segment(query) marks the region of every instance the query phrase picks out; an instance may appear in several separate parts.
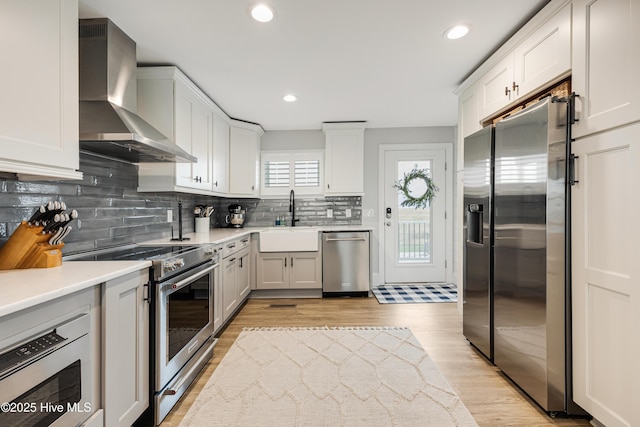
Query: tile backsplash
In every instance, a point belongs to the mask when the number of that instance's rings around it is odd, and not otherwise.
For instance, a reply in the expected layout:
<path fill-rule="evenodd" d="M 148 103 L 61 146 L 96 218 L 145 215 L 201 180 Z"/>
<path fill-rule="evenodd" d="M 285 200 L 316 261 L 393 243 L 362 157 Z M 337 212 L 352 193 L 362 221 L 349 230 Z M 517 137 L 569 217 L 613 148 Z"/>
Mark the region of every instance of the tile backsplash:
<path fill-rule="evenodd" d="M 229 204 L 239 203 L 248 211 L 245 226 L 273 226 L 277 215 L 284 216 L 290 226 L 289 199 L 234 199 L 169 192 L 165 193 L 137 193 L 137 166 L 81 153 L 80 168 L 84 175 L 82 181 L 41 181 L 33 182 L 19 181 L 11 176 L 0 176 L 0 247 L 5 242 L 22 221 L 28 219 L 37 207 L 51 200 L 66 202 L 68 212 L 75 208 L 79 214 L 79 219 L 71 223 L 73 230 L 65 240 L 64 254 L 68 254 L 161 238 L 170 238 L 172 231 L 176 237 L 178 233 L 178 200 L 183 202 L 183 233 L 194 232 L 193 210 L 196 205 L 208 204 L 216 207 L 212 220 L 212 227 L 224 227 Z M 296 200 L 296 217 L 300 219 L 300 225 L 336 225 L 361 224 L 361 197 L 325 197 L 309 198 L 298 196 Z M 167 210 L 173 210 L 173 222 L 167 222 Z M 327 218 L 327 209 L 333 209 L 333 218 Z M 351 218 L 346 217 L 346 209 L 351 209 Z"/>

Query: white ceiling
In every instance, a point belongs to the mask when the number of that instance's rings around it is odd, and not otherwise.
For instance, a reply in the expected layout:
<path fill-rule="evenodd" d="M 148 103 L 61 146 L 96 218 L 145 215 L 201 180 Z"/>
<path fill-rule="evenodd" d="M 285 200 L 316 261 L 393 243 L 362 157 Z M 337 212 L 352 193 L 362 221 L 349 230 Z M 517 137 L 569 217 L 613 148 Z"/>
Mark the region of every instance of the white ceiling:
<path fill-rule="evenodd" d="M 367 121 L 370 128 L 456 125 L 457 101 L 453 91 L 478 65 L 549 0 L 264 0 L 275 9 L 275 19 L 269 23 L 257 23 L 250 18 L 248 8 L 253 0 L 80 0 L 79 18 L 108 17 L 137 43 L 137 59 L 140 64 L 176 65 L 188 76 L 231 117 L 260 124 L 267 130 L 319 129 L 324 121 Z M 442 38 L 446 29 L 458 23 L 469 23 L 473 27 L 468 37 L 453 41 Z M 288 93 L 297 94 L 298 102 L 286 104 L 281 98 Z"/>

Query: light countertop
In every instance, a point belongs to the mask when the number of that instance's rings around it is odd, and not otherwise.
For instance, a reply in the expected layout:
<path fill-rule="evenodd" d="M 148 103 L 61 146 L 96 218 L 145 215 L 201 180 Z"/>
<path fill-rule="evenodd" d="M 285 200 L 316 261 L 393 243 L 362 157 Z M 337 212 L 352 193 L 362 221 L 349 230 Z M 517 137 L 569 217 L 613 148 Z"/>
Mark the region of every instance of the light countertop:
<path fill-rule="evenodd" d="M 61 297 L 104 282 L 151 266 L 151 261 L 65 261 L 62 266 L 51 268 L 38 268 L 0 271 L 0 317 L 4 316 L 29 307 Z M 206 233 L 188 233 L 183 236 L 191 239 L 180 243 L 185 245 L 210 244 L 218 244 L 275 227 L 245 227 L 243 228 L 215 228 Z M 372 231 L 373 227 L 361 225 L 350 225 L 348 226 L 296 226 L 300 229 L 316 228 L 319 232 L 338 231 Z M 144 242 L 144 244 L 162 244 L 173 245 L 177 243 L 165 238 Z"/>
<path fill-rule="evenodd" d="M 180 242 L 171 241 L 167 238 L 159 239 L 143 242 L 143 244 L 165 245 L 170 245 L 181 244 L 185 245 L 194 244 L 219 244 L 241 237 L 265 230 L 276 228 L 292 228 L 290 227 L 277 227 L 255 227 L 233 228 L 211 228 L 208 233 L 187 233 L 182 236 L 190 239 Z M 338 226 L 297 226 L 293 228 L 302 230 L 312 228 L 316 229 L 320 232 L 345 231 L 372 231 L 374 227 L 363 225 L 340 225 Z"/>
<path fill-rule="evenodd" d="M 151 266 L 151 261 L 65 261 L 62 266 L 51 268 L 37 268 L 0 271 L 0 317 L 67 295 L 104 282 Z"/>

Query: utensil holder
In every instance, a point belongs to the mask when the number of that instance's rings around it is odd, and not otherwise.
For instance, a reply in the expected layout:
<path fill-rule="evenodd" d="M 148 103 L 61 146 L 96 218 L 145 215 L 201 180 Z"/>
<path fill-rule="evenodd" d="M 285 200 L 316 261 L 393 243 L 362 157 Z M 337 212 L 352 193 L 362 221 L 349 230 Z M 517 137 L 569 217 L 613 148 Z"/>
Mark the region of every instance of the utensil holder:
<path fill-rule="evenodd" d="M 31 268 L 45 268 L 56 267 L 62 265 L 62 254 L 61 249 L 65 244 L 54 245 L 48 244 L 51 234 L 42 234 L 43 227 L 30 225 L 24 220 L 0 250 L 0 270 L 5 270 Z"/>
<path fill-rule="evenodd" d="M 209 233 L 210 225 L 210 217 L 196 217 L 195 220 L 195 232 L 198 233 Z"/>

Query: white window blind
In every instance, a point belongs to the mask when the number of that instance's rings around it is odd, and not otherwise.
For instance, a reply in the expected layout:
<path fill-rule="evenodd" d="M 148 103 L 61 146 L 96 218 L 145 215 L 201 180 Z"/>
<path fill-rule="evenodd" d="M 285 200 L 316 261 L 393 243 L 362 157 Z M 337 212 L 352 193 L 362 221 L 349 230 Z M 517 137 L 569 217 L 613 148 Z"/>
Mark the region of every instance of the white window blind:
<path fill-rule="evenodd" d="M 320 160 L 296 160 L 294 163 L 294 187 L 320 187 Z"/>
<path fill-rule="evenodd" d="M 296 152 L 261 152 L 261 168 L 262 178 L 261 194 L 265 196 L 276 196 L 287 195 L 292 188 L 298 194 L 322 194 L 323 188 L 323 152 L 314 150 L 303 150 Z"/>
<path fill-rule="evenodd" d="M 264 187 L 271 188 L 283 187 L 288 188 L 290 184 L 290 161 L 264 161 Z"/>

